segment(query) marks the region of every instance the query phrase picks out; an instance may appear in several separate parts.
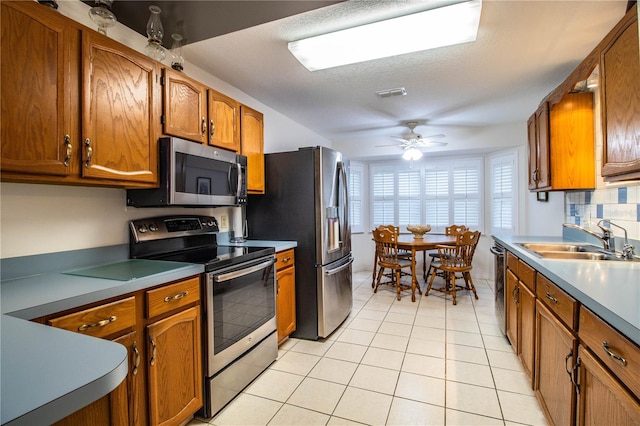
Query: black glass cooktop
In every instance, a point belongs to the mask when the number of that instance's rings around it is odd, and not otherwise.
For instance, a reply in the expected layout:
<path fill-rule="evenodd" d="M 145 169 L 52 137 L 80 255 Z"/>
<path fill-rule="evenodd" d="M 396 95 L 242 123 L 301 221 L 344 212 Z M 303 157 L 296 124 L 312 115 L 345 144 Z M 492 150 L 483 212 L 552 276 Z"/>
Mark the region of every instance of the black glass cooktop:
<path fill-rule="evenodd" d="M 217 246 L 211 247 L 194 249 L 154 256 L 153 258 L 157 260 L 163 260 L 185 262 L 205 265 L 205 273 L 223 267 L 230 266 L 255 259 L 275 253 L 275 249 L 271 247 L 239 246 Z"/>

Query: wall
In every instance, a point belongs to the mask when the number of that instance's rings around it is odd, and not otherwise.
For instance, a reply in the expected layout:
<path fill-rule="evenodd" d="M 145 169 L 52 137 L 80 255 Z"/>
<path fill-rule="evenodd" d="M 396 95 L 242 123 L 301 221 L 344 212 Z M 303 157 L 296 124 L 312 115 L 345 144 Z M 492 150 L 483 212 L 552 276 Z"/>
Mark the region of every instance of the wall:
<path fill-rule="evenodd" d="M 5 258 L 113 245 L 128 243 L 128 221 L 138 218 L 172 214 L 203 214 L 218 217 L 226 214 L 230 220 L 238 215 L 234 213 L 234 208 L 196 209 L 173 208 L 169 209 L 143 209 L 127 208 L 125 200 L 126 191 L 122 189 L 5 183 L 0 183 L 0 209 L 1 227 L 0 258 Z M 271 152 L 296 149 L 301 145 L 330 145 L 329 141 L 265 105 L 238 89 L 186 62 L 185 74 L 263 113 L 265 120 L 265 152 Z M 108 36 L 142 53 L 146 43 L 146 38 L 118 23 L 108 30 Z M 88 6 L 77 0 L 59 1 L 59 12 L 91 28 L 96 28 L 88 17 Z M 241 225 L 230 223 L 231 227 L 238 229 Z M 164 62 L 169 67 L 169 57 Z"/>

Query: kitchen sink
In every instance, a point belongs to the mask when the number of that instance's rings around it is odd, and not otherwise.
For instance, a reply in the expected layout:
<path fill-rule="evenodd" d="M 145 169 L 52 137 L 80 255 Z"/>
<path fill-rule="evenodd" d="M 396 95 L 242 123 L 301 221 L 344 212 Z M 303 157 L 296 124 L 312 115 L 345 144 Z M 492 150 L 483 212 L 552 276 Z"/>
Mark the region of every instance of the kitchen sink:
<path fill-rule="evenodd" d="M 607 252 L 600 247 L 588 244 L 549 243 L 519 243 L 520 246 L 535 254 L 540 257 L 549 259 L 570 260 L 584 260 L 607 261 L 623 261 L 627 260 L 614 253 Z M 637 261 L 639 258 L 635 258 L 630 261 Z"/>

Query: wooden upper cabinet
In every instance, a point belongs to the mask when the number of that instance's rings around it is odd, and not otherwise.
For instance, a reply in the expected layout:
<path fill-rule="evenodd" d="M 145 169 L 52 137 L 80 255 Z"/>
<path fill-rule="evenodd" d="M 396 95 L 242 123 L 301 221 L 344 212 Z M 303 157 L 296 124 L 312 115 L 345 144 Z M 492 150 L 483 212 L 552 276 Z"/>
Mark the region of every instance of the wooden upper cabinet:
<path fill-rule="evenodd" d="M 3 179 L 8 172 L 66 177 L 77 169 L 79 161 L 73 154 L 79 143 L 78 99 L 79 41 L 79 27 L 70 25 L 67 19 L 48 8 L 33 2 L 4 2 L 0 3 L 1 30 L 0 59 L 2 64 L 1 81 L 1 156 Z"/>
<path fill-rule="evenodd" d="M 602 85 L 601 89 L 602 119 L 604 142 L 602 175 L 605 180 L 611 181 L 633 179 L 640 179 L 640 74 L 639 39 L 636 8 L 633 8 L 613 30 L 613 38 L 602 50 L 600 59 Z"/>
<path fill-rule="evenodd" d="M 207 104 L 207 87 L 177 71 L 164 67 L 163 72 L 164 100 L 163 105 L 163 130 L 165 134 L 174 136 L 201 143 L 206 143 L 208 139 Z"/>
<path fill-rule="evenodd" d="M 241 154 L 247 156 L 247 192 L 257 194 L 264 193 L 265 189 L 264 170 L 264 123 L 263 114 L 244 105 L 241 105 Z"/>
<path fill-rule="evenodd" d="M 549 107 L 547 102 L 544 102 L 528 120 L 529 166 L 529 190 L 548 190 L 550 186 L 549 151 Z"/>
<path fill-rule="evenodd" d="M 208 114 L 209 122 L 208 126 L 209 136 L 209 145 L 210 145 L 236 152 L 240 152 L 240 138 L 239 123 L 240 119 L 239 112 L 239 103 L 235 100 L 214 90 L 208 89 Z"/>
<path fill-rule="evenodd" d="M 83 60 L 82 135 L 82 175 L 85 177 L 133 182 L 156 183 L 158 179 L 157 140 L 159 135 L 154 125 L 157 114 L 155 107 L 159 94 L 156 63 L 145 56 L 93 31 L 83 31 Z"/>
<path fill-rule="evenodd" d="M 564 96 L 560 102 L 552 106 L 550 112 L 550 163 L 551 189 L 556 190 L 589 189 L 595 188 L 595 171 L 596 167 L 595 156 L 595 141 L 594 104 L 593 93 L 589 92 L 582 93 L 570 93 Z"/>

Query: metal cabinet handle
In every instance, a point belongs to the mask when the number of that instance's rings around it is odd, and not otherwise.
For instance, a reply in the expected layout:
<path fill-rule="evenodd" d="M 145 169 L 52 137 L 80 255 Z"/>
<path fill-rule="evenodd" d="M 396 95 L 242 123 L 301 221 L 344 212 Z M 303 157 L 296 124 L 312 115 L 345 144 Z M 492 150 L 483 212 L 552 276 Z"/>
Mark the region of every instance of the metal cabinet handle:
<path fill-rule="evenodd" d="M 202 135 L 204 136 L 207 132 L 207 125 L 205 117 L 203 116 L 201 120 L 201 127 Z"/>
<path fill-rule="evenodd" d="M 173 300 L 177 300 L 181 299 L 187 295 L 188 295 L 188 291 L 184 291 L 175 295 L 165 297 L 164 300 L 164 302 L 169 302 Z"/>
<path fill-rule="evenodd" d="M 513 299 L 517 306 L 519 303 L 519 287 L 514 287 L 513 292 L 512 290 L 512 295 Z"/>
<path fill-rule="evenodd" d="M 86 138 L 85 141 L 85 145 L 87 149 L 87 158 L 85 164 L 86 168 L 90 167 L 91 162 L 92 160 L 93 150 L 91 146 L 91 143 L 90 138 Z"/>
<path fill-rule="evenodd" d="M 581 361 L 579 357 L 578 357 L 577 361 L 572 370 L 571 379 L 571 381 L 575 389 L 577 395 L 581 393 L 580 392 L 579 384 L 576 378 L 578 377 L 578 370 L 581 364 Z"/>
<path fill-rule="evenodd" d="M 284 263 L 286 263 L 290 261 L 291 259 L 291 257 L 284 257 L 286 258 L 282 258 L 281 261 Z"/>
<path fill-rule="evenodd" d="M 545 297 L 549 300 L 557 304 L 558 302 L 557 298 L 554 297 L 548 292 L 547 291 Z"/>
<path fill-rule="evenodd" d="M 215 129 L 214 121 L 212 120 L 210 120 L 209 127 L 209 134 L 210 138 L 212 138 L 214 137 Z"/>
<path fill-rule="evenodd" d="M 155 363 L 156 354 L 157 350 L 156 344 L 153 338 L 153 336 L 149 336 L 150 343 L 152 347 L 152 355 L 150 360 L 150 364 L 152 367 Z"/>
<path fill-rule="evenodd" d="M 533 182 L 537 183 L 538 181 L 539 183 L 539 178 L 538 176 L 539 172 L 537 168 L 535 171 L 534 169 L 533 176 Z"/>
<path fill-rule="evenodd" d="M 135 375 L 137 374 L 141 358 L 139 350 L 137 346 L 136 342 L 133 342 L 132 349 L 135 355 L 135 361 L 134 366 L 132 370 L 132 374 Z"/>
<path fill-rule="evenodd" d="M 627 362 L 626 359 L 621 356 L 616 354 L 610 350 L 610 348 L 607 342 L 603 341 L 602 343 L 602 347 L 605 353 L 610 357 L 620 362 L 623 366 L 627 366 Z"/>
<path fill-rule="evenodd" d="M 64 136 L 64 143 L 66 147 L 66 152 L 64 161 L 64 165 L 68 167 L 69 165 L 72 153 L 72 146 L 70 141 L 70 137 L 68 134 Z"/>
<path fill-rule="evenodd" d="M 117 318 L 116 316 L 112 316 L 108 318 L 95 323 L 89 324 L 84 324 L 78 327 L 78 331 L 84 331 L 91 328 L 99 327 L 103 327 L 115 321 Z"/>

